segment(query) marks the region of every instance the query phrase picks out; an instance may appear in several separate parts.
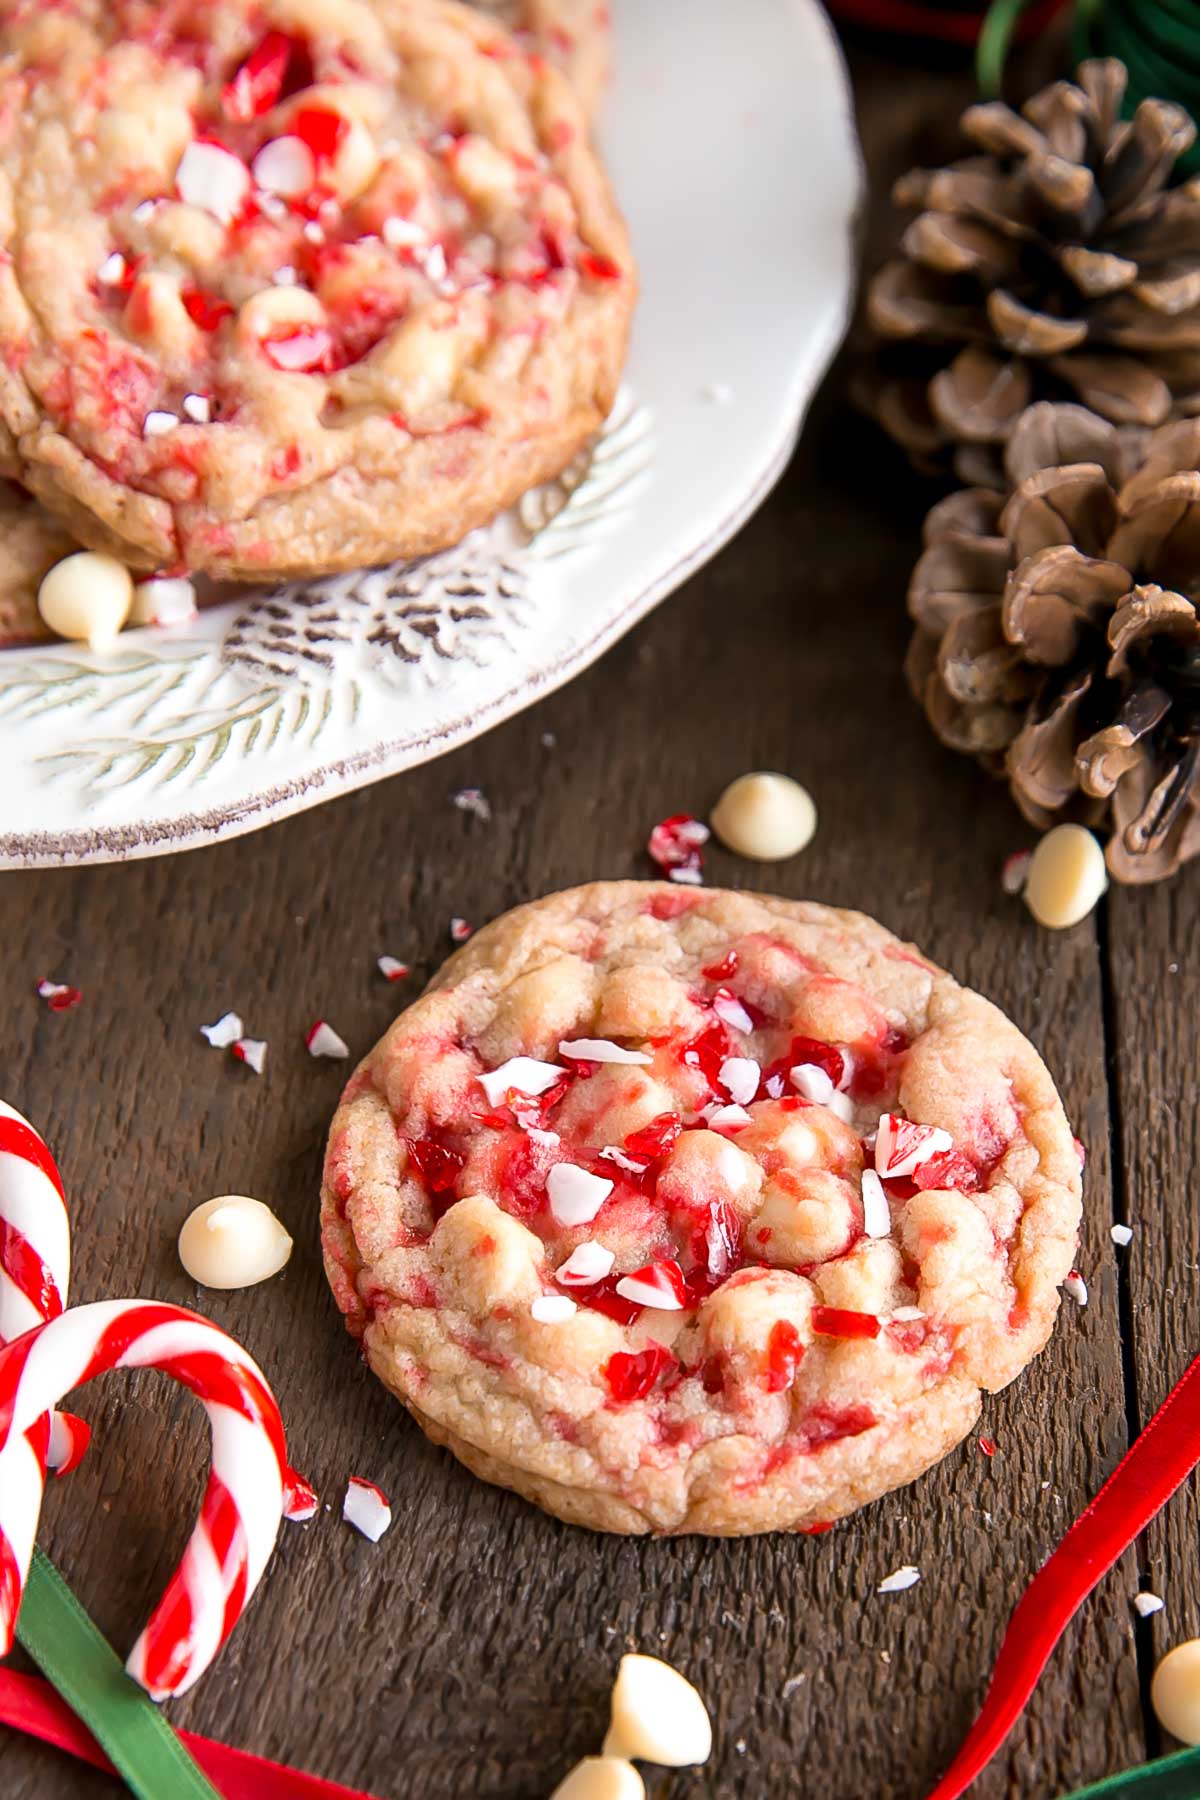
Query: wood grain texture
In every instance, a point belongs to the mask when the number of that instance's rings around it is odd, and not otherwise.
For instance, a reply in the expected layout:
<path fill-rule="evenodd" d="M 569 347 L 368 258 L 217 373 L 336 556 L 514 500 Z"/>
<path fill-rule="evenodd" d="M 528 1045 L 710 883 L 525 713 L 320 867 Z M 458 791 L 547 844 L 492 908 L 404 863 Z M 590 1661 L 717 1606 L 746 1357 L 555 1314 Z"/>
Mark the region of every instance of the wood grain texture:
<path fill-rule="evenodd" d="M 306 1527 L 287 1527 L 262 1592 L 211 1673 L 171 1715 L 190 1727 L 402 1800 L 533 1800 L 599 1740 L 615 1658 L 632 1645 L 665 1654 L 697 1680 L 716 1713 L 717 1755 L 706 1772 L 655 1779 L 653 1794 L 921 1800 L 970 1721 L 1014 1599 L 1128 1443 L 1109 1144 L 1135 1221 L 1128 1351 L 1144 1407 L 1179 1373 L 1197 1334 L 1194 1071 L 1197 1051 L 1195 881 L 1112 905 L 1109 980 L 1100 926 L 1050 937 L 998 888 L 1000 858 L 1028 838 L 1000 789 L 933 743 L 902 686 L 903 592 L 928 494 L 844 401 L 844 368 L 832 375 L 783 485 L 730 549 L 572 687 L 451 757 L 239 842 L 154 864 L 0 878 L 1 1091 L 37 1121 L 61 1157 L 74 1215 L 78 1301 L 138 1291 L 193 1305 L 240 1337 L 262 1362 L 284 1406 L 293 1456 L 332 1508 Z M 999 1453 L 989 1462 L 971 1441 L 920 1482 L 817 1540 L 616 1542 L 574 1531 L 481 1484 L 427 1443 L 364 1369 L 334 1310 L 319 1264 L 315 1203 L 324 1134 L 345 1070 L 307 1057 L 302 1033 L 321 1014 L 363 1052 L 405 997 L 374 972 L 382 950 L 414 962 L 413 994 L 446 952 L 452 914 L 481 922 L 519 901 L 577 881 L 649 873 L 640 845 L 664 813 L 706 809 L 732 775 L 758 765 L 795 771 L 821 806 L 819 836 L 797 861 L 763 871 L 714 849 L 708 878 L 864 908 L 995 999 L 1043 1050 L 1090 1154 L 1082 1261 L 1093 1297 L 1083 1313 L 1069 1303 L 1044 1357 L 983 1413 Z M 200 1411 L 156 1375 L 97 1383 L 79 1400 L 97 1435 L 86 1465 L 47 1495 L 42 1540 L 116 1645 L 130 1644 L 186 1536 L 206 1456 Z M 1104 1584 L 1056 1656 L 1021 1729 L 976 1790 L 979 1800 L 1057 1795 L 1147 1753 L 1129 1600 L 1139 1575 L 1133 1555 Z M 287 1273 L 249 1294 L 200 1293 L 175 1261 L 174 1234 L 193 1203 L 235 1189 L 272 1203 L 297 1240 Z M 859 47 L 852 53 L 876 198 L 969 92 L 959 75 L 920 73 Z M 1175 1637 L 1197 1629 L 1194 1497 L 1175 1507 L 1146 1550 Z M 14 1800 L 107 1796 L 117 1784 L 0 1733 L 0 1792 Z M 375 1548 L 337 1518 L 348 1473 L 376 1478 L 392 1496 L 396 1523 Z M 205 1045 L 196 1028 L 233 1006 L 271 1047 L 261 1080 Z M 43 972 L 85 987 L 78 1011 L 50 1016 L 30 991 Z M 876 1582 L 904 1561 L 921 1566 L 922 1584 L 900 1596 L 876 1596 Z M 488 826 L 453 809 L 452 792 L 482 785 L 495 810 Z M 884 241 L 875 204 L 867 256 Z M 1115 1137 L 1109 1065 L 1122 1101 Z"/>

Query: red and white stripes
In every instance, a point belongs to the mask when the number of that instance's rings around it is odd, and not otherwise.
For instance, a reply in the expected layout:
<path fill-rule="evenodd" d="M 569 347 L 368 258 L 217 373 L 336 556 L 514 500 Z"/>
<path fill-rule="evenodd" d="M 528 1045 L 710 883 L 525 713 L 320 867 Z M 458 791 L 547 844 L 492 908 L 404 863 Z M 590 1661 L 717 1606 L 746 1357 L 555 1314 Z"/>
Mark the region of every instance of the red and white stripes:
<path fill-rule="evenodd" d="M 65 1308 L 70 1270 L 69 1224 L 61 1178 L 52 1154 L 39 1134 L 14 1108 L 0 1100 L 0 1346 L 46 1320 L 58 1316 Z M 81 1461 L 91 1436 L 87 1423 L 69 1414 L 55 1414 L 45 1448 L 41 1444 L 48 1421 L 35 1424 L 35 1445 L 57 1474 L 66 1474 Z"/>
<path fill-rule="evenodd" d="M 212 1428 L 212 1467 L 202 1509 L 182 1561 L 128 1660 L 129 1673 L 157 1700 L 186 1692 L 205 1670 L 237 1622 L 263 1574 L 280 1525 L 287 1468 L 284 1434 L 277 1404 L 257 1365 L 234 1340 L 195 1314 L 169 1304 L 126 1299 L 78 1307 L 50 1319 L 0 1351 L 0 1653 L 9 1647 L 32 1552 L 45 1477 L 35 1428 L 69 1390 L 110 1369 L 157 1367 L 191 1390 L 205 1406 Z"/>

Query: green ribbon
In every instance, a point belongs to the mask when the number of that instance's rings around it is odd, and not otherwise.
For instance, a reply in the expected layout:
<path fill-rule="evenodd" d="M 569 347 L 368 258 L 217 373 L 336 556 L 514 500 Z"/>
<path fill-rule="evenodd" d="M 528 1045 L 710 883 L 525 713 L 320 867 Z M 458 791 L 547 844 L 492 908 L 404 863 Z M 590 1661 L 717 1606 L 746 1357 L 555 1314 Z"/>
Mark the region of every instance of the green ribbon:
<path fill-rule="evenodd" d="M 1195 1800 L 1200 1791 L 1200 1749 L 1189 1749 L 1173 1755 L 1120 1773 L 1076 1793 L 1069 1800 L 1122 1800 L 1126 1795 L 1138 1800 Z"/>
<path fill-rule="evenodd" d="M 36 1547 L 18 1618 L 17 1633 L 20 1642 L 94 1736 L 138 1800 L 222 1800 L 220 1795 L 191 1757 L 156 1704 L 126 1673 L 123 1665 L 47 1557 Z"/>

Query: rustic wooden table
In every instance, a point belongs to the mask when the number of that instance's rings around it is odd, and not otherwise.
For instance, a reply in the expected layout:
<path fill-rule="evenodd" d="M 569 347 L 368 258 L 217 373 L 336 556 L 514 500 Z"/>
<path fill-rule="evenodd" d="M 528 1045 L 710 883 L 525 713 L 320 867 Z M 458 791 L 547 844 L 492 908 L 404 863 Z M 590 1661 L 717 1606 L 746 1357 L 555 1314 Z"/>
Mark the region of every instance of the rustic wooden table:
<path fill-rule="evenodd" d="M 141 1293 L 195 1305 L 246 1342 L 277 1386 L 295 1454 L 334 1510 L 284 1534 L 261 1596 L 176 1721 L 396 1799 L 544 1795 L 576 1756 L 598 1745 L 615 1658 L 628 1645 L 663 1653 L 694 1676 L 715 1710 L 718 1751 L 708 1771 L 654 1783 L 654 1794 L 920 1800 L 966 1728 L 1015 1598 L 1188 1360 L 1200 1330 L 1200 1209 L 1195 1205 L 1199 870 L 1153 892 L 1118 892 L 1072 933 L 1044 934 L 997 885 L 1001 856 L 1029 838 L 1001 790 L 933 743 L 903 688 L 904 589 L 929 493 L 848 408 L 835 370 L 782 485 L 734 545 L 573 686 L 449 758 L 240 841 L 174 860 L 0 878 L 1 1090 L 41 1125 L 62 1160 L 74 1212 L 75 1300 Z M 362 1051 L 386 1026 L 398 997 L 374 972 L 381 950 L 412 960 L 416 985 L 444 956 L 452 913 L 480 922 L 523 899 L 583 880 L 648 873 L 640 846 L 664 813 L 707 809 L 726 779 L 756 765 L 796 771 L 821 807 L 819 836 L 796 862 L 763 871 L 716 850 L 709 878 L 864 908 L 998 1001 L 1044 1051 L 1089 1154 L 1081 1264 L 1092 1292 L 1084 1312 L 1067 1301 L 1050 1348 L 983 1416 L 995 1460 L 969 1442 L 923 1480 L 819 1539 L 615 1541 L 569 1529 L 477 1481 L 426 1442 L 360 1363 L 328 1295 L 317 1250 L 316 1197 L 324 1134 L 345 1070 L 307 1057 L 302 1031 L 323 1013 Z M 1105 1582 L 1060 1647 L 1021 1728 L 976 1791 L 984 1798 L 1057 1795 L 1160 1749 L 1145 1702 L 1147 1668 L 1164 1645 L 1200 1630 L 1196 1492 L 1189 1488 Z M 93 1386 L 84 1403 L 97 1443 L 83 1468 L 47 1494 L 42 1539 L 112 1640 L 126 1647 L 166 1578 L 197 1503 L 206 1455 L 202 1414 L 156 1375 Z M 851 46 L 874 199 L 868 241 L 879 248 L 889 176 L 941 143 L 970 86 L 962 70 L 933 73 Z M 201 1293 L 183 1276 L 173 1249 L 179 1222 L 199 1198 L 233 1189 L 270 1201 L 297 1239 L 286 1275 L 250 1293 Z M 110 1795 L 116 1783 L 0 1733 L 0 1790 L 12 1800 Z M 374 1548 L 336 1516 L 348 1471 L 376 1476 L 394 1498 L 393 1530 Z M 232 1006 L 272 1045 L 261 1080 L 205 1047 L 196 1027 Z M 84 986 L 83 1006 L 55 1017 L 31 993 L 43 972 Z M 467 783 L 485 788 L 495 812 L 487 826 L 452 808 L 449 795 Z M 1166 1613 L 1140 1626 L 1129 1605 L 1141 1573 L 1167 1599 Z M 922 1567 L 921 1585 L 897 1597 L 876 1596 L 877 1580 L 906 1561 Z M 1115 1252 L 1108 1228 L 1127 1215 L 1136 1232 L 1128 1252 Z"/>

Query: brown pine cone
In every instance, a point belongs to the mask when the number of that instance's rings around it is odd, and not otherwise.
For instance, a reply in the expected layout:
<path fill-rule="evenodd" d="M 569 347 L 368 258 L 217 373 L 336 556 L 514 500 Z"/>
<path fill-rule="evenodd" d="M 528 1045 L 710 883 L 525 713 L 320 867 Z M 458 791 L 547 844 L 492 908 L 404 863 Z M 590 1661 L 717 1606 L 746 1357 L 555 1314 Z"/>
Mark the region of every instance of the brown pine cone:
<path fill-rule="evenodd" d="M 896 204 L 917 214 L 903 235 L 901 253 L 882 267 L 869 285 L 865 315 L 876 344 L 874 360 L 858 379 L 858 394 L 920 467 L 953 465 L 961 480 L 993 482 L 999 471 L 999 451 L 1030 402 L 1077 399 L 1112 423 L 1151 426 L 1200 412 L 1200 178 L 1167 188 L 1176 161 L 1195 139 L 1196 126 L 1182 107 L 1163 100 L 1143 100 L 1130 122 L 1118 118 L 1127 78 L 1123 63 L 1109 58 L 1082 63 L 1075 83 L 1060 80 L 1029 100 L 1020 116 L 999 102 L 971 106 L 962 117 L 963 130 L 980 152 L 939 170 L 911 170 L 894 187 Z"/>
<path fill-rule="evenodd" d="M 1042 828 L 1066 816 L 1111 829 L 1107 860 L 1115 878 L 1132 883 L 1160 880 L 1200 849 L 1200 420 L 1179 421 L 1152 432 L 1109 424 L 1079 406 L 1042 403 L 1029 408 L 1011 434 L 1005 460 L 1010 491 L 1007 498 L 985 488 L 962 490 L 935 506 L 925 522 L 925 549 L 912 576 L 907 603 L 917 626 L 906 665 L 910 683 L 941 740 L 1005 777 L 1024 816 Z"/>

